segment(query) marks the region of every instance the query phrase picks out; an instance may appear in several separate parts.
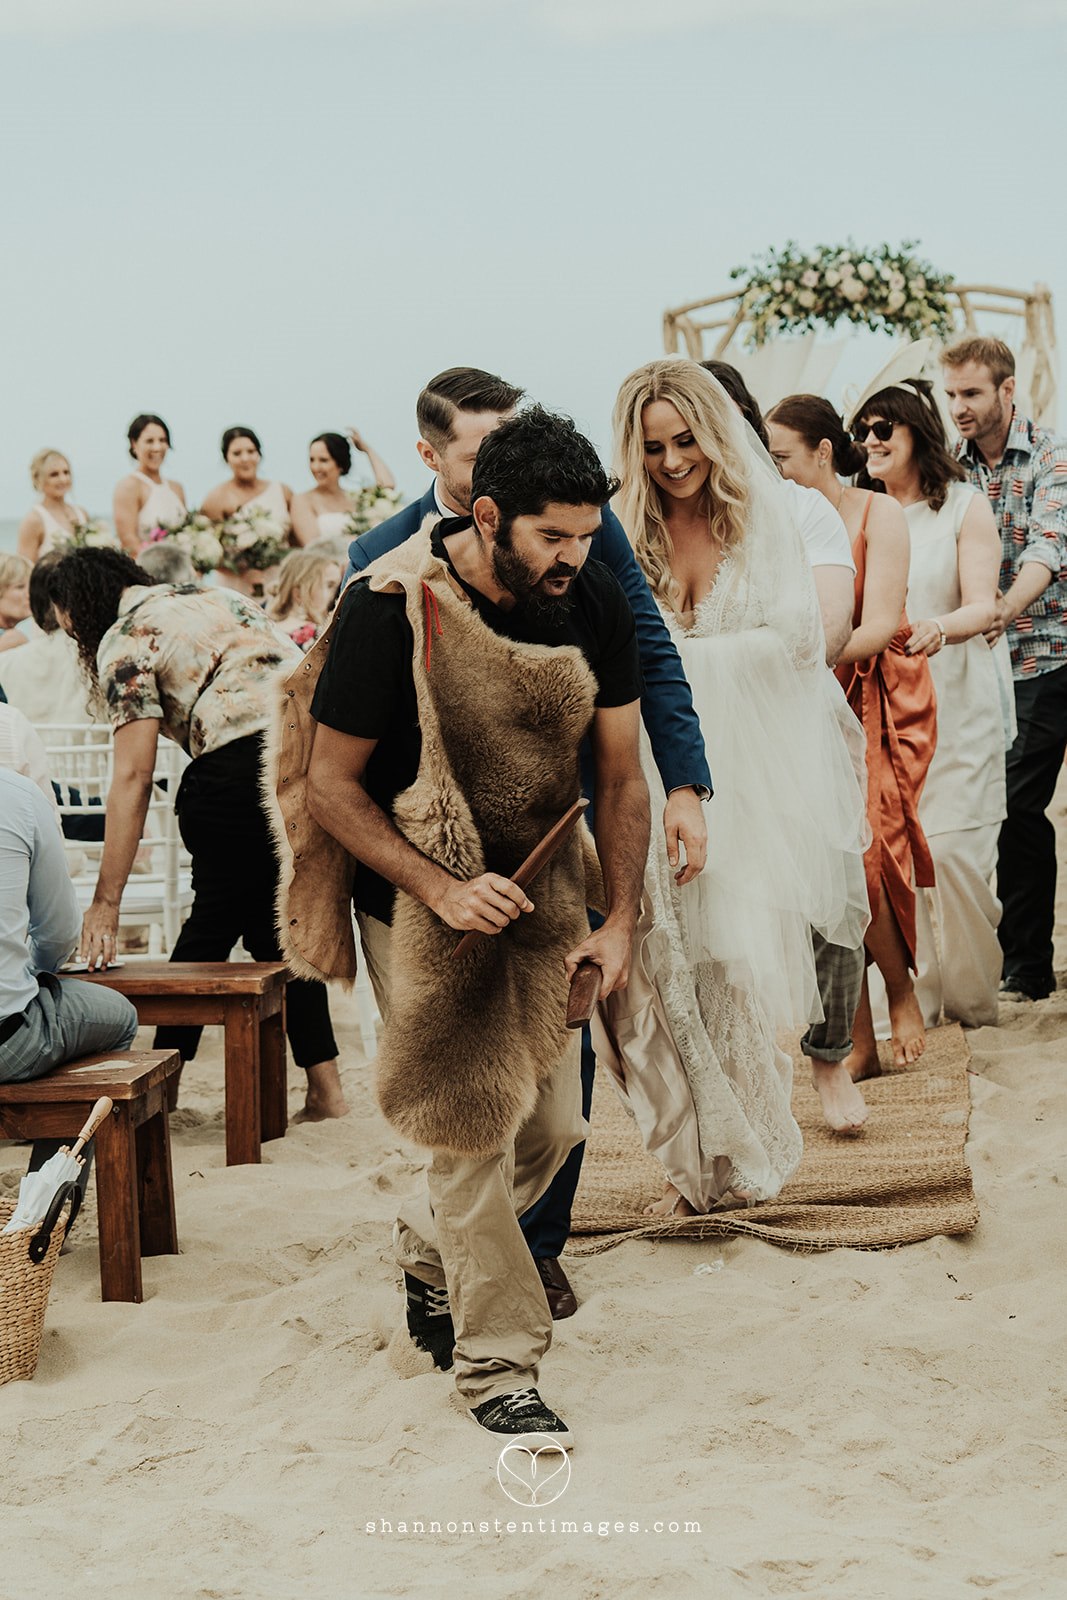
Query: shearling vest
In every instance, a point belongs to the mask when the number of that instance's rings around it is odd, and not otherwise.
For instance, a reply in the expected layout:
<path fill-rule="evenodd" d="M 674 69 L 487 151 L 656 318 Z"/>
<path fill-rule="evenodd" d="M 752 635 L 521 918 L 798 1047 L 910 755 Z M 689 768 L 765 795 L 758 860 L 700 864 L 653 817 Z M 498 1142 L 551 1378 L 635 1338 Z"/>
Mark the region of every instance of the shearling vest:
<path fill-rule="evenodd" d="M 579 648 L 518 644 L 489 629 L 431 548 L 427 525 L 411 539 L 373 564 L 359 579 L 381 592 L 403 593 L 414 640 L 413 663 L 422 746 L 416 781 L 395 801 L 394 822 L 414 847 L 461 880 L 489 871 L 510 875 L 580 793 L 578 748 L 592 717 L 597 682 Z M 567 1046 L 565 953 L 586 935 L 588 837 L 576 832 L 528 888 L 536 908 L 456 962 L 451 953 L 461 936 L 415 898 L 398 892 L 392 934 L 390 1002 L 378 1059 L 378 1095 L 383 1112 L 397 1130 L 420 1145 L 482 1156 L 505 1147 L 533 1109 L 540 1081 L 555 1067 Z M 309 707 L 329 642 L 330 630 L 283 682 L 275 751 L 276 833 L 284 861 L 278 925 L 288 963 L 297 975 L 352 980 L 356 971 L 350 909 L 353 863 L 341 846 L 311 819 L 306 806 L 306 774 L 314 728 Z"/>

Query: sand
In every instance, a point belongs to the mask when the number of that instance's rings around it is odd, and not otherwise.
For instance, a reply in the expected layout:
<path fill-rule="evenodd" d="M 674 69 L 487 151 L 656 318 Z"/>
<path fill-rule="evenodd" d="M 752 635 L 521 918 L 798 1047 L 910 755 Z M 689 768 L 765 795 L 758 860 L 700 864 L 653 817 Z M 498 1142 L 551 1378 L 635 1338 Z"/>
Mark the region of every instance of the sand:
<path fill-rule="evenodd" d="M 259 1167 L 225 1168 L 218 1036 L 188 1072 L 172 1133 L 182 1255 L 146 1260 L 143 1305 L 100 1303 L 93 1211 L 89 1207 L 57 1269 L 37 1377 L 0 1388 L 1 1600 L 46 1596 L 279 1597 L 560 1595 L 569 1598 L 841 1596 L 849 1600 L 984 1595 L 1023 1600 L 1067 1594 L 1063 1412 L 1063 1157 L 1067 1094 L 1067 882 L 1060 882 L 1059 994 L 1035 1006 L 1002 1006 L 1000 1026 L 971 1033 L 973 1109 L 968 1147 L 982 1219 L 973 1234 L 887 1251 L 798 1255 L 751 1239 L 627 1244 L 572 1267 L 581 1311 L 559 1327 L 541 1385 L 577 1435 L 570 1483 L 555 1504 L 531 1511 L 509 1502 L 496 1479 L 496 1451 L 457 1409 L 446 1377 L 397 1378 L 386 1351 L 402 1310 L 388 1247 L 395 1196 L 412 1184 L 418 1165 L 378 1115 L 349 1000 L 338 1000 L 352 1116 L 343 1123 L 293 1126 Z M 25 1152 L 1 1145 L 0 1192 L 14 1188 Z M 1055 803 L 1061 843 L 1067 847 L 1067 781 Z"/>

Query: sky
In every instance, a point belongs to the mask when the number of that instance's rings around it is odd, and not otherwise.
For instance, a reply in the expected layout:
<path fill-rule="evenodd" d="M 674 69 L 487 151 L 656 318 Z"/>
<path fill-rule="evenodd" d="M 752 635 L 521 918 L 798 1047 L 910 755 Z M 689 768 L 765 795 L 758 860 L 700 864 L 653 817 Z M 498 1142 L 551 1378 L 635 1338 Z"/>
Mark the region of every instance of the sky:
<path fill-rule="evenodd" d="M 6 248 L 0 253 L 0 517 L 20 515 L 32 501 L 27 462 L 45 444 L 71 455 L 77 501 L 106 514 L 115 482 L 127 468 L 125 428 L 138 410 L 163 414 L 175 440 L 168 466 L 195 504 L 225 474 L 217 439 L 229 424 L 252 425 L 265 443 L 265 473 L 307 488 L 306 443 L 321 430 L 355 424 L 385 457 L 410 496 L 426 481 L 415 455 L 414 399 L 427 376 L 455 363 L 488 367 L 567 413 L 608 453 L 610 405 L 625 373 L 662 351 L 663 309 L 728 289 L 730 268 L 782 243 L 920 241 L 920 253 L 959 279 L 1024 287 L 1043 279 L 1067 312 L 1067 237 L 1061 191 L 1067 12 L 1048 0 L 897 0 L 893 7 L 795 0 L 184 0 L 166 7 L 145 0 L 0 0 L 0 191 Z"/>

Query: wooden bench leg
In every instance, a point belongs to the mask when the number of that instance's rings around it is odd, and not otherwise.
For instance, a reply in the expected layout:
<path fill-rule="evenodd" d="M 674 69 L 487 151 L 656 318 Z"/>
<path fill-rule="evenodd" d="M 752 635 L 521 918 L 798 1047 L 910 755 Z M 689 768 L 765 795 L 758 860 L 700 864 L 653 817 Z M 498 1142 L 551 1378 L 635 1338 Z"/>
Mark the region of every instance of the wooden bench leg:
<path fill-rule="evenodd" d="M 287 1058 L 283 1007 L 279 1006 L 275 1012 L 264 1017 L 260 1025 L 259 1056 L 261 1108 L 261 1136 L 264 1141 L 284 1137 L 287 1129 Z"/>
<path fill-rule="evenodd" d="M 251 1001 L 246 998 L 226 1000 L 224 1007 L 226 1154 L 227 1165 L 258 1163 L 261 1159 L 260 1070 L 258 1056 L 258 1017 Z"/>
<path fill-rule="evenodd" d="M 99 1245 L 102 1301 L 142 1302 L 142 1287 L 137 1158 L 137 1142 L 129 1103 L 116 1102 L 111 1114 L 102 1124 L 95 1136 Z"/>
<path fill-rule="evenodd" d="M 138 1197 L 142 1255 L 178 1254 L 178 1245 L 168 1118 L 164 1096 L 164 1107 L 148 1118 L 136 1131 L 138 1176 Z"/>

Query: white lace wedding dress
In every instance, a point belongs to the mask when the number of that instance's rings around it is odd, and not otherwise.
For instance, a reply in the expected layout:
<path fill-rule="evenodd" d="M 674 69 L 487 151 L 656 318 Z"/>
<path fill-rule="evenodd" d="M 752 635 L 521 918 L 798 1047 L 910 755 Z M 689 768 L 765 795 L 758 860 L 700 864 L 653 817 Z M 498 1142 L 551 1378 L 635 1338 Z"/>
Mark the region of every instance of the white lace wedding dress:
<path fill-rule="evenodd" d="M 771 465 L 755 458 L 751 507 L 743 546 L 722 559 L 712 591 L 698 604 L 689 630 L 664 612 L 693 693 L 716 787 L 708 809 L 709 865 L 694 883 L 679 891 L 668 865 L 662 831 L 654 826 L 631 986 L 604 1004 L 595 1029 L 596 1054 L 613 1072 L 636 1116 L 647 1146 L 684 1197 L 701 1213 L 737 1189 L 758 1200 L 775 1197 L 800 1162 L 801 1134 L 791 1112 L 792 1063 L 775 1036 L 821 1016 L 810 933 L 812 925 L 836 943 L 860 943 L 868 916 L 862 854 L 865 838 L 865 751 L 862 731 L 828 668 L 814 582 L 788 500 Z M 645 737 L 642 757 L 656 819 L 666 798 Z"/>

